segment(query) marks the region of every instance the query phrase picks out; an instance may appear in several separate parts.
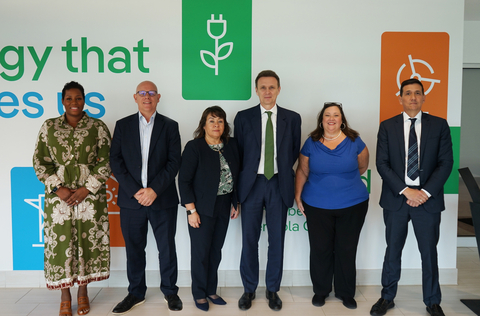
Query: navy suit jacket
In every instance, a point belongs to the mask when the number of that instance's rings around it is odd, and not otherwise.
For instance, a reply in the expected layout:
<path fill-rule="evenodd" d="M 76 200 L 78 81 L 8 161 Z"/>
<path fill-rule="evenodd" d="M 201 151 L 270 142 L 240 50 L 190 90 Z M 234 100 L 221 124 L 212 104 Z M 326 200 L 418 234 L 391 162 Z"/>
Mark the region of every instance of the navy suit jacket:
<path fill-rule="evenodd" d="M 420 149 L 420 186 L 432 195 L 423 206 L 429 212 L 442 212 L 445 208 L 443 187 L 451 172 L 453 164 L 453 153 L 449 126 L 446 120 L 426 113 L 422 113 Z M 383 181 L 380 202 L 380 206 L 386 210 L 397 211 L 406 201 L 405 196 L 398 193 L 406 187 L 405 180 L 406 161 L 403 113 L 380 123 L 377 141 L 376 160 L 377 169 Z"/>
<path fill-rule="evenodd" d="M 158 196 L 151 206 L 155 211 L 176 206 L 179 202 L 175 182 L 175 177 L 180 167 L 181 155 L 181 147 L 180 136 L 177 122 L 157 112 L 152 132 L 149 150 L 147 187 L 152 188 Z M 133 196 L 143 187 L 141 178 L 142 166 L 142 161 L 139 126 L 139 112 L 117 121 L 114 132 L 110 154 L 110 162 L 113 173 L 119 184 L 118 205 L 122 208 L 138 209 L 142 206 Z"/>
<path fill-rule="evenodd" d="M 180 169 L 178 180 L 181 199 L 181 204 L 195 203 L 195 207 L 199 214 L 204 214 L 208 216 L 213 216 L 216 199 L 220 180 L 220 158 L 218 153 L 210 148 L 203 137 L 189 141 L 186 145 L 182 157 L 182 163 Z M 230 138 L 228 142 L 224 142 L 224 146 L 221 152 L 228 164 L 233 177 L 234 189 L 232 197 L 232 204 L 237 208 L 237 189 L 236 185 L 238 176 L 240 162 L 236 139 Z"/>
<path fill-rule="evenodd" d="M 238 188 L 238 195 L 240 203 L 244 202 L 251 190 L 256 179 L 261 155 L 262 135 L 261 127 L 262 125 L 260 104 L 251 108 L 238 112 L 234 121 L 234 135 L 238 142 L 242 168 L 239 175 Z M 301 128 L 301 118 L 298 113 L 282 108 L 277 105 L 276 140 L 278 176 L 280 191 L 284 204 L 288 207 L 293 206 L 294 196 L 294 175 L 293 166 L 298 157 L 300 148 Z"/>

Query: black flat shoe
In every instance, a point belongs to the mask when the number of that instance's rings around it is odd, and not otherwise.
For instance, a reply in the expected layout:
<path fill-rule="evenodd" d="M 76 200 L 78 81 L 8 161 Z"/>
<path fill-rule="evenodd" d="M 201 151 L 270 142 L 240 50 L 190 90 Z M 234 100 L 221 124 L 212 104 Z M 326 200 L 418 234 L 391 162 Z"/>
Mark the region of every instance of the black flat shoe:
<path fill-rule="evenodd" d="M 174 311 L 178 311 L 182 310 L 183 306 L 183 304 L 181 300 L 177 294 L 171 294 L 173 295 L 168 295 L 164 296 L 166 302 L 167 302 L 169 310 Z"/>
<path fill-rule="evenodd" d="M 208 298 L 213 304 L 218 305 L 226 305 L 227 303 L 224 299 L 217 295 L 217 298 L 213 298 L 210 296 L 208 296 Z"/>
<path fill-rule="evenodd" d="M 267 298 L 269 302 L 268 304 L 271 309 L 275 311 L 278 311 L 282 309 L 282 302 L 277 293 L 278 292 L 270 292 L 267 288 L 266 293 L 266 298 Z"/>
<path fill-rule="evenodd" d="M 319 307 L 323 306 L 325 304 L 325 300 L 327 296 L 324 296 L 315 294 L 312 299 L 312 305 Z"/>
<path fill-rule="evenodd" d="M 209 310 L 209 304 L 207 300 L 205 298 L 205 302 L 204 303 L 200 303 L 195 300 L 195 304 L 197 308 L 201 310 L 206 312 L 207 311 Z"/>
<path fill-rule="evenodd" d="M 129 293 L 121 302 L 116 305 L 112 312 L 113 314 L 118 315 L 124 314 L 128 312 L 136 306 L 137 306 L 144 303 L 146 299 L 140 299 Z"/>
<path fill-rule="evenodd" d="M 255 298 L 255 293 L 250 293 L 244 292 L 240 299 L 239 300 L 238 305 L 239 309 L 243 310 L 247 310 L 251 307 L 252 303 L 252 299 L 253 301 Z"/>

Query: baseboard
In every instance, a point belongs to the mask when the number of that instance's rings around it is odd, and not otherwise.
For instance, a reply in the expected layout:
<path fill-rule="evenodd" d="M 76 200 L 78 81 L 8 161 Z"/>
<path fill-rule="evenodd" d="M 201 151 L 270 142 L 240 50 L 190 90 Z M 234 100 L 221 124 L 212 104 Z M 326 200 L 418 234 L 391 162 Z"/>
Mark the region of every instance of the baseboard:
<path fill-rule="evenodd" d="M 45 286 L 43 271 L 0 271 L 0 288 L 20 287 L 39 288 L 44 288 Z M 310 275 L 308 270 L 285 270 L 283 276 L 281 286 L 311 286 Z M 110 278 L 106 280 L 89 284 L 92 287 L 128 287 L 128 282 L 125 270 L 113 270 L 111 274 Z M 380 285 L 381 275 L 381 269 L 359 269 L 357 272 L 357 285 Z M 242 285 L 239 270 L 220 270 L 218 273 L 219 279 L 218 283 L 219 287 L 241 287 Z M 421 269 L 403 269 L 401 279 L 398 285 L 421 285 Z M 440 269 L 440 284 L 445 285 L 457 284 L 458 269 Z M 160 276 L 158 270 L 147 270 L 146 277 L 148 287 L 158 287 L 160 283 Z M 177 285 L 180 287 L 189 287 L 191 282 L 190 274 L 190 270 L 182 270 L 178 272 L 178 278 Z M 259 286 L 265 286 L 265 270 L 260 270 L 260 277 Z"/>

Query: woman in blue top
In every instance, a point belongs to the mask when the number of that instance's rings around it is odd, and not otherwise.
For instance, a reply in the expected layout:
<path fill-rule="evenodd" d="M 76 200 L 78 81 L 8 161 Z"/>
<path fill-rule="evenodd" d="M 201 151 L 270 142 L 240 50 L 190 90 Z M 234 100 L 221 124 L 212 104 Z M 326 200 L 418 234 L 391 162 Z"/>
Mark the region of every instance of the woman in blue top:
<path fill-rule="evenodd" d="M 355 130 L 350 128 L 343 112 L 341 103 L 326 103 L 318 117 L 317 128 L 310 134 L 303 147 L 299 156 L 299 163 L 296 171 L 295 198 L 298 207 L 306 217 L 307 221 L 310 246 L 310 273 L 315 295 L 312 299 L 312 304 L 316 306 L 323 306 L 326 298 L 332 290 L 332 278 L 334 283 L 336 297 L 342 300 L 346 308 L 355 309 L 357 305 L 354 299 L 356 279 L 356 252 L 360 234 L 368 208 L 369 194 L 360 176 L 367 170 L 369 158 L 368 149 Z"/>

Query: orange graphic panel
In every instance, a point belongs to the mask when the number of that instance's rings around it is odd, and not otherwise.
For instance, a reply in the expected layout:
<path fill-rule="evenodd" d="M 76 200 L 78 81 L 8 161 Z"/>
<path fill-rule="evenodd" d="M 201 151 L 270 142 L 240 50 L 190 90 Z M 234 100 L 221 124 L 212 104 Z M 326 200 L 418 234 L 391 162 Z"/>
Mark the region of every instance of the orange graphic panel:
<path fill-rule="evenodd" d="M 422 111 L 447 119 L 448 83 L 449 48 L 449 34 L 444 32 L 386 32 L 382 34 L 381 53 L 380 122 L 401 113 L 404 109 L 398 100 L 399 91 L 401 82 L 407 79 L 414 78 L 419 79 L 424 87 L 426 99 L 422 107 Z"/>
<path fill-rule="evenodd" d="M 112 174 L 106 183 L 107 198 L 109 218 L 110 228 L 110 243 L 111 247 L 125 247 L 125 245 L 120 225 L 120 209 L 117 204 L 118 190 L 118 183 Z"/>

